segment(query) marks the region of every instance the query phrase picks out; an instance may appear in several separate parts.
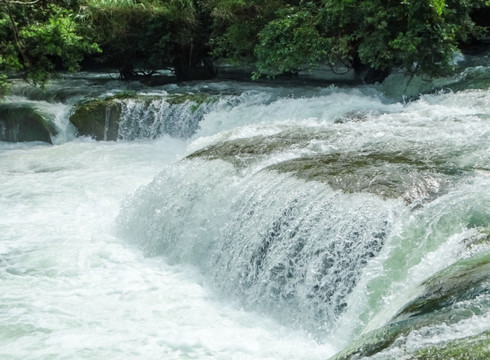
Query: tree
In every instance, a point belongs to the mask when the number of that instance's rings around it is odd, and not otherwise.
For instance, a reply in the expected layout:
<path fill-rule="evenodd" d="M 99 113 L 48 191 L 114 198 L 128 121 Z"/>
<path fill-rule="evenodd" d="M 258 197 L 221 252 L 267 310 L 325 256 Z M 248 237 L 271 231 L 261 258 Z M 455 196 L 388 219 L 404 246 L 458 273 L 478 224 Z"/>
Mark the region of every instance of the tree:
<path fill-rule="evenodd" d="M 90 54 L 98 51 L 98 45 L 83 38 L 80 34 L 80 29 L 74 12 L 69 6 L 76 6 L 76 1 L 48 1 L 0 0 L 0 7 L 2 11 L 0 17 L 0 69 L 2 88 L 6 90 L 6 73 L 10 71 L 20 72 L 25 80 L 34 84 L 44 85 L 54 72 L 62 69 L 70 71 L 76 71 L 85 54 Z"/>
<path fill-rule="evenodd" d="M 458 51 L 458 46 L 468 38 L 481 36 L 487 29 L 475 25 L 470 15 L 477 10 L 488 6 L 490 2 L 483 0 L 420 0 L 416 1 L 402 0 L 343 0 L 273 1 L 266 9 L 253 1 L 229 0 L 209 1 L 216 6 L 211 15 L 216 19 L 212 41 L 215 55 L 233 60 L 247 59 L 254 62 L 257 68 L 256 77 L 263 75 L 273 76 L 286 72 L 292 72 L 324 63 L 333 65 L 341 63 L 358 70 L 366 67 L 375 71 L 388 72 L 393 66 L 401 66 L 413 73 L 423 73 L 433 77 L 450 71 L 454 52 Z"/>
<path fill-rule="evenodd" d="M 217 59 L 225 59 L 234 63 L 250 63 L 256 60 L 254 50 L 259 40 L 259 33 L 268 23 L 276 18 L 276 11 L 287 5 L 287 2 L 280 0 L 271 0 L 267 1 L 257 0 L 208 0 L 203 2 L 203 6 L 206 8 L 212 20 L 211 24 L 212 30 L 209 41 L 213 57 Z"/>
<path fill-rule="evenodd" d="M 329 55 L 328 49 L 332 47 L 331 39 L 322 36 L 321 30 L 318 25 L 318 11 L 312 7 L 308 6 L 302 7 L 288 7 L 281 9 L 276 12 L 277 18 L 267 23 L 259 33 L 258 38 L 259 41 L 254 50 L 258 72 L 253 75 L 256 78 L 263 74 L 274 76 L 281 74 L 310 68 L 327 59 Z"/>
<path fill-rule="evenodd" d="M 385 74 L 394 66 L 404 67 L 410 72 L 436 76 L 450 71 L 454 52 L 469 38 L 478 38 L 486 32 L 488 24 L 476 25 L 471 15 L 489 9 L 490 0 L 240 0 L 0 0 L 0 89 L 5 85 L 7 71 L 18 71 L 33 84 L 44 84 L 54 71 L 62 69 L 76 70 L 84 57 L 88 55 L 105 65 L 119 68 L 122 79 L 133 79 L 152 75 L 156 69 L 167 68 L 174 70 L 180 80 L 213 77 L 213 71 L 210 59 L 252 64 L 256 67 L 255 77 L 291 73 L 323 64 L 335 65 L 341 63 L 358 71 L 365 68 Z M 102 54 L 94 56 L 101 48 Z"/>
<path fill-rule="evenodd" d="M 348 61 L 354 66 L 364 64 L 378 70 L 387 70 L 394 66 L 401 66 L 414 73 L 422 73 L 431 76 L 442 75 L 450 70 L 454 53 L 458 51 L 458 45 L 471 35 L 478 37 L 483 33 L 483 29 L 476 26 L 470 17 L 470 11 L 486 5 L 484 0 L 465 1 L 455 0 L 431 0 L 409 1 L 390 0 L 386 1 L 376 0 L 363 1 L 355 0 L 326 0 L 323 16 L 325 27 L 325 36 L 329 37 L 334 45 L 332 54 Z"/>
<path fill-rule="evenodd" d="M 104 64 L 120 68 L 121 78 L 129 80 L 144 74 L 150 75 L 157 69 L 172 68 L 181 79 L 198 77 L 198 73 L 201 69 L 204 77 L 210 70 L 206 63 L 207 51 L 206 27 L 202 25 L 208 17 L 203 13 L 198 1 L 188 0 L 169 0 L 165 1 L 153 0 L 88 0 L 82 15 L 86 25 L 88 36 L 94 37 L 101 46 L 103 53 L 99 60 Z M 142 70 L 138 73 L 135 69 Z"/>

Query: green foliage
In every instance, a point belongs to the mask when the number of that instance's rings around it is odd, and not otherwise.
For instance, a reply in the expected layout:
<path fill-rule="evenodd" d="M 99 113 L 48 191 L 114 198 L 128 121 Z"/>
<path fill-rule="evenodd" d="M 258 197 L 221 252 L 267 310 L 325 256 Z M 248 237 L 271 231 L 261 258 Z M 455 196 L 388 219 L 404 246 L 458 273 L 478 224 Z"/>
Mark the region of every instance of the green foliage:
<path fill-rule="evenodd" d="M 73 14 L 66 10 L 51 6 L 52 14 L 46 22 L 40 23 L 36 23 L 23 27 L 19 33 L 24 42 L 27 56 L 30 60 L 30 66 L 27 67 L 27 77 L 35 83 L 43 83 L 58 65 L 67 70 L 72 72 L 78 70 L 80 62 L 84 59 L 84 54 L 91 53 L 98 51 L 98 45 L 85 40 L 76 33 L 77 25 L 74 20 Z"/>
<path fill-rule="evenodd" d="M 207 52 L 206 46 L 208 37 L 207 28 L 205 22 L 207 17 L 203 11 L 203 7 L 197 6 L 200 1 L 186 0 L 147 0 L 143 1 L 131 0 L 88 0 L 81 16 L 85 24 L 87 35 L 94 38 L 101 46 L 103 54 L 100 59 L 104 64 L 119 67 L 122 77 L 136 74 L 135 68 L 151 74 L 155 69 L 166 68 L 177 68 L 183 72 L 182 67 L 197 67 Z"/>
<path fill-rule="evenodd" d="M 93 53 L 98 51 L 98 45 L 80 36 L 79 26 L 76 22 L 74 12 L 68 8 L 57 5 L 57 0 L 48 5 L 42 2 L 31 5 L 5 0 L 0 2 L 1 13 L 0 18 L 0 70 L 5 80 L 5 73 L 11 71 L 20 71 L 24 78 L 31 83 L 43 85 L 55 70 L 64 69 L 70 71 L 76 71 L 85 54 Z M 76 2 L 70 1 L 58 1 L 68 7 Z M 5 88 L 5 81 L 1 82 Z"/>
<path fill-rule="evenodd" d="M 276 11 L 285 5 L 285 2 L 280 0 L 272 0 L 268 1 L 254 0 L 247 1 L 241 0 L 209 0 L 203 2 L 203 6 L 207 9 L 212 19 L 212 34 L 210 38 L 210 42 L 212 53 L 215 58 L 224 59 L 234 63 L 238 63 L 255 61 L 254 49 L 259 41 L 259 33 L 269 22 L 274 20 Z"/>
<path fill-rule="evenodd" d="M 62 69 L 76 71 L 84 56 L 90 55 L 106 66 L 119 67 L 122 78 L 132 78 L 132 74 L 151 74 L 158 68 L 172 68 L 181 79 L 192 79 L 210 75 L 210 58 L 236 63 L 255 64 L 254 77 L 271 76 L 312 68 L 320 64 L 344 64 L 357 70 L 366 67 L 385 72 L 395 66 L 405 67 L 409 72 L 437 76 L 451 71 L 453 57 L 459 46 L 470 38 L 481 38 L 489 29 L 476 26 L 470 16 L 482 9 L 488 10 L 490 0 L 204 0 L 39 0 L 32 4 L 26 0 L 0 0 L 0 90 L 5 89 L 7 72 L 21 72 L 26 79 L 35 84 L 44 84 L 54 71 Z"/>
<path fill-rule="evenodd" d="M 286 1 L 274 2 L 274 7 L 270 7 L 267 16 L 258 17 L 255 1 L 222 0 L 212 2 L 215 7 L 212 13 L 215 19 L 215 30 L 213 40 L 214 54 L 224 58 L 238 59 L 243 58 L 255 61 L 257 68 L 256 77 L 264 74 L 272 76 L 285 72 L 292 72 L 323 63 L 335 64 L 342 63 L 355 68 L 364 65 L 377 70 L 388 70 L 394 66 L 402 66 L 411 72 L 427 74 L 433 76 L 445 74 L 451 70 L 453 54 L 458 51 L 458 46 L 470 37 L 479 38 L 487 31 L 475 25 L 470 17 L 471 12 L 488 5 L 489 1 L 423 0 L 419 1 L 397 0 L 340 0 Z M 260 22 L 250 23 L 250 12 L 253 19 L 260 18 Z"/>
<path fill-rule="evenodd" d="M 10 39 L 11 35 L 10 21 L 7 13 L 2 11 L 0 14 L 0 97 L 6 94 L 8 89 L 8 85 L 6 71 L 18 70 L 22 68 L 22 66 L 17 56 L 15 46 Z M 0 4 L 0 9 L 2 8 Z"/>
<path fill-rule="evenodd" d="M 151 68 L 159 65 L 160 57 L 165 55 L 161 50 L 165 48 L 169 41 L 169 11 L 167 7 L 147 2 L 139 2 L 132 0 L 89 0 L 80 17 L 85 25 L 86 36 L 94 38 L 100 45 L 103 51 L 101 60 L 110 65 L 113 64 L 119 67 L 134 65 L 144 68 Z"/>
<path fill-rule="evenodd" d="M 316 28 L 312 14 L 307 10 L 297 11 L 291 10 L 282 12 L 281 17 L 270 22 L 265 26 L 259 34 L 260 41 L 255 48 L 255 54 L 257 58 L 258 73 L 254 74 L 256 78 L 260 73 L 266 73 L 270 75 L 276 75 L 294 70 L 299 70 L 304 68 L 313 66 L 326 57 L 327 53 L 326 49 L 331 47 L 330 40 L 322 37 Z"/>
<path fill-rule="evenodd" d="M 0 98 L 8 93 L 8 79 L 6 74 L 0 74 Z"/>

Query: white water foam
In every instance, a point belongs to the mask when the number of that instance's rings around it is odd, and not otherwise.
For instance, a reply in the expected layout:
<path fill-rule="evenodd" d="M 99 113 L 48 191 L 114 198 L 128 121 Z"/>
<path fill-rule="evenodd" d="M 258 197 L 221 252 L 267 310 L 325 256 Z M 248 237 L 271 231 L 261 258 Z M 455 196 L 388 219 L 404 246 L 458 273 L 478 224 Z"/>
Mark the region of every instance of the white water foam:
<path fill-rule="evenodd" d="M 167 138 L 153 143 L 96 143 L 92 141 L 72 142 L 57 146 L 0 144 L 0 212 L 2 216 L 0 220 L 0 358 L 5 359 L 177 359 L 188 358 L 213 359 L 324 359 L 336 351 L 332 346 L 319 344 L 305 334 L 284 327 L 266 318 L 215 297 L 202 283 L 201 277 L 192 267 L 167 265 L 161 257 L 147 258 L 114 236 L 114 220 L 123 198 L 148 181 L 182 151 L 185 143 Z"/>
<path fill-rule="evenodd" d="M 286 99 L 287 89 L 265 89 L 244 92 L 235 103 L 224 104 L 204 117 L 189 149 L 186 141 L 165 137 L 152 141 L 101 143 L 85 139 L 74 141 L 65 134 L 52 146 L 36 144 L 0 144 L 0 343 L 0 357 L 7 359 L 159 359 L 163 358 L 236 359 L 326 359 L 351 341 L 378 313 L 389 309 L 395 298 L 431 274 L 468 253 L 489 251 L 484 246 L 472 247 L 462 254 L 464 235 L 489 226 L 488 189 L 489 155 L 489 92 L 479 90 L 425 96 L 411 104 L 393 103 L 369 91 L 329 89 L 321 91 L 309 88 Z M 206 253 L 199 245 L 229 234 L 244 238 L 277 225 L 291 233 L 302 210 L 306 224 L 314 225 L 314 214 L 343 214 L 350 221 L 360 215 L 365 229 L 382 223 L 381 217 L 391 225 L 381 252 L 369 261 L 345 301 L 347 306 L 328 337 L 321 339 L 298 329 L 298 324 L 272 320 L 273 306 L 257 306 L 253 297 L 268 285 L 237 299 L 227 291 L 215 291 L 217 274 L 202 265 Z M 272 163 L 303 156 L 340 152 L 382 151 L 393 153 L 404 151 L 415 154 L 417 159 L 446 162 L 448 176 L 455 176 L 438 198 L 408 206 L 401 199 L 383 200 L 372 194 L 340 195 L 327 186 L 261 170 Z M 293 134 L 300 129 L 305 135 L 323 132 L 327 135 L 303 141 L 308 145 L 268 154 L 242 170 L 222 161 L 188 160 L 172 165 L 178 158 L 204 146 L 220 142 L 282 133 Z M 115 220 L 122 200 L 154 179 L 154 184 L 139 191 L 133 201 L 149 201 L 150 207 L 133 207 L 135 223 L 125 223 L 128 233 L 136 223 L 144 234 L 159 230 L 184 234 L 183 242 L 176 242 L 176 256 L 146 257 L 134 246 L 143 236 L 128 244 L 117 235 Z M 464 325 L 470 327 L 469 335 L 479 333 L 483 317 L 458 323 L 433 341 L 462 337 Z M 257 211 L 254 222 L 247 223 L 247 212 L 239 212 L 240 206 Z M 330 201 L 332 211 L 307 213 Z M 288 209 L 296 197 L 306 205 Z M 261 202 L 274 211 L 273 217 L 262 211 Z M 369 223 L 370 213 L 377 210 L 379 214 Z M 232 267 L 247 259 L 238 257 Z M 192 207 L 198 198 L 202 207 Z M 244 222 L 227 222 L 230 217 Z M 164 216 L 166 210 L 176 221 Z M 219 208 L 224 199 L 228 206 Z M 196 228 L 184 228 L 192 223 Z"/>

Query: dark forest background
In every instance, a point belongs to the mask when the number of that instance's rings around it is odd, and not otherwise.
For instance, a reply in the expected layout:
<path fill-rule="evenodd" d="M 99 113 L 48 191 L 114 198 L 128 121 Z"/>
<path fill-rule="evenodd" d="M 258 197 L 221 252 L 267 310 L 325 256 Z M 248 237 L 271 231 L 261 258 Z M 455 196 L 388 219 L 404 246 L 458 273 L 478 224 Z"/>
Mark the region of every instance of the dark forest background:
<path fill-rule="evenodd" d="M 408 73 L 440 76 L 451 72 L 454 54 L 476 45 L 485 46 L 490 16 L 490 2 L 485 0 L 286 0 L 57 0 L 0 0 L 0 86 L 6 90 L 8 74 L 17 74 L 33 84 L 42 85 L 59 70 L 78 71 L 82 67 L 117 68 L 122 80 L 150 78 L 159 69 L 170 69 L 179 80 L 203 79 L 212 78 L 215 74 L 214 65 L 218 60 L 229 64 L 252 66 L 252 78 L 273 77 L 314 68 L 319 65 L 343 66 L 358 71 L 369 71 L 377 74 L 382 79 L 394 67 L 404 68 Z"/>

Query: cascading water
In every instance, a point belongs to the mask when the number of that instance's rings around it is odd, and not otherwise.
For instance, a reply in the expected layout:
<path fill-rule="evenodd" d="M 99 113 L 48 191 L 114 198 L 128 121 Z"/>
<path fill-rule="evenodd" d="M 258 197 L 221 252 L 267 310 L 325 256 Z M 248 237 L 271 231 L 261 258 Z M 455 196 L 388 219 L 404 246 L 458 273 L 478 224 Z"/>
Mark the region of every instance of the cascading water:
<path fill-rule="evenodd" d="M 337 359 L 388 359 L 465 358 L 485 359 L 489 355 L 490 313 L 490 141 L 489 88 L 430 94 L 408 103 L 392 100 L 374 87 L 353 88 L 290 86 L 269 87 L 234 83 L 203 83 L 183 87 L 137 88 L 137 97 L 116 99 L 121 105 L 117 142 L 96 142 L 85 137 L 77 138 L 68 120 L 70 109 L 81 95 L 54 89 L 42 99 L 26 100 L 19 91 L 9 101 L 25 101 L 45 110 L 58 129 L 52 145 L 0 143 L 0 280 L 0 357 L 7 359 L 98 359 L 102 358 L 167 359 L 327 359 L 338 353 Z M 89 94 L 105 99 L 115 90 L 97 83 Z M 112 120 L 113 111 L 103 117 Z"/>
<path fill-rule="evenodd" d="M 153 139 L 165 134 L 172 136 L 185 138 L 189 137 L 195 133 L 199 124 L 203 117 L 205 112 L 204 106 L 200 106 L 192 102 L 187 101 L 179 106 L 174 106 L 164 99 L 160 99 L 147 102 L 128 100 L 122 102 L 121 120 L 119 125 L 118 138 L 126 140 L 145 139 Z"/>

